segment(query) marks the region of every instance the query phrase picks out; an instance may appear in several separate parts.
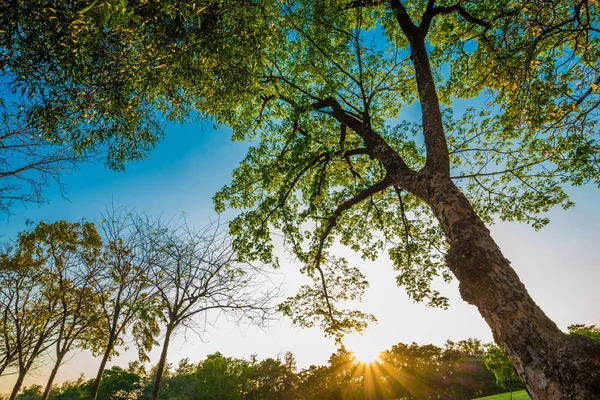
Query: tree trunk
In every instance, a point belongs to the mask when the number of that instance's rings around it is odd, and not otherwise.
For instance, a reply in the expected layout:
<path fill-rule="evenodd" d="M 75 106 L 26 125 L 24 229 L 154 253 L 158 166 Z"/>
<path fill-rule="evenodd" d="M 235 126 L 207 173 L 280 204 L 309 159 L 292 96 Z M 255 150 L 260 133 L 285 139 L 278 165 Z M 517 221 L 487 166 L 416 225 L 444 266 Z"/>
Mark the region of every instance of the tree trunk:
<path fill-rule="evenodd" d="M 20 369 L 19 371 L 17 380 L 10 395 L 9 400 L 15 400 L 20 390 L 23 383 L 25 377 L 27 373 L 27 369 Z"/>
<path fill-rule="evenodd" d="M 34 362 L 37 357 L 41 352 L 41 348 L 45 338 L 42 334 L 38 339 L 34 348 L 30 353 L 28 358 L 25 362 L 21 361 L 19 363 L 19 373 L 18 378 L 13 389 L 9 398 L 9 400 L 14 400 L 19 392 L 23 383 L 24 378 Z"/>
<path fill-rule="evenodd" d="M 505 349 L 518 374 L 534 399 L 592 399 L 600 397 L 600 344 L 586 337 L 565 334 L 546 316 L 529 295 L 525 287 L 490 235 L 489 231 L 475 212 L 467 199 L 447 176 L 433 173 L 424 180 L 429 189 L 427 200 L 443 228 L 450 246 L 446 259 L 448 266 L 457 278 L 462 298 L 469 303 L 475 305 L 490 327 L 496 342 Z"/>
<path fill-rule="evenodd" d="M 170 339 L 171 333 L 172 335 L 173 327 L 171 326 L 167 326 L 162 350 L 161 355 L 157 369 L 156 378 L 155 378 L 153 394 L 152 400 L 158 400 L 160 389 L 161 382 L 164 371 Z"/>
<path fill-rule="evenodd" d="M 113 338 L 110 338 L 100 364 L 98 371 L 91 390 L 91 394 L 90 399 L 92 400 L 96 400 L 99 392 L 99 388 L 104 371 L 106 367 L 107 362 L 112 351 L 114 342 Z"/>
<path fill-rule="evenodd" d="M 53 382 L 55 378 L 59 368 L 66 353 L 67 352 L 63 352 L 63 353 L 57 355 L 57 358 L 54 366 L 51 372 L 49 377 L 41 400 L 47 400 L 49 396 Z"/>

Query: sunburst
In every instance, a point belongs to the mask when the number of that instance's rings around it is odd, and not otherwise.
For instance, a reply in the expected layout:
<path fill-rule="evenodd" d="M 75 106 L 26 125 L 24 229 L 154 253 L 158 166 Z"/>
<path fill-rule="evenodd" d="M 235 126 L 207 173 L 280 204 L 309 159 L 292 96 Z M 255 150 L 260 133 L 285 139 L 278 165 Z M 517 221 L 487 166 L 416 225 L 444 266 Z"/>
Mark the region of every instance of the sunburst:
<path fill-rule="evenodd" d="M 359 346 L 353 349 L 352 348 L 352 352 L 356 357 L 357 361 L 362 363 L 371 364 L 376 362 L 380 362 L 380 357 L 381 352 L 374 347 L 367 345 L 362 345 L 364 346 Z"/>

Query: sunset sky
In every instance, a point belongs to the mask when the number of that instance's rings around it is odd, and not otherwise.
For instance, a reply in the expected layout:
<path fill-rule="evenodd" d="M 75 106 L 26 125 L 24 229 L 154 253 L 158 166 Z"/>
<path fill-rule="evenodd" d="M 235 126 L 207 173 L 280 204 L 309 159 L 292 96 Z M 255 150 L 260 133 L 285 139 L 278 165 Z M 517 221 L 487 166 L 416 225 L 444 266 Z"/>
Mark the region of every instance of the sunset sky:
<path fill-rule="evenodd" d="M 158 216 L 173 217 L 185 212 L 191 225 L 199 227 L 216 218 L 212 205 L 212 196 L 220 187 L 229 182 L 232 171 L 245 154 L 248 143 L 232 143 L 227 129 L 216 130 L 210 125 L 168 126 L 166 138 L 157 147 L 148 161 L 128 165 L 125 173 L 110 172 L 101 165 L 86 165 L 65 179 L 68 200 L 61 198 L 56 188 L 46 191 L 50 204 L 39 206 L 15 206 L 9 219 L 3 218 L 0 227 L 3 241 L 13 240 L 18 232 L 25 229 L 25 220 L 52 222 L 61 219 L 72 221 L 81 219 L 98 220 L 106 206 L 111 204 Z M 494 237 L 538 304 L 563 331 L 572 323 L 600 324 L 600 277 L 599 190 L 591 186 L 568 189 L 577 206 L 567 211 L 557 209 L 550 212 L 551 224 L 538 233 L 524 224 L 497 224 L 491 228 Z M 451 299 L 451 308 L 447 311 L 427 308 L 424 304 L 414 304 L 395 283 L 395 274 L 385 253 L 375 262 L 366 262 L 343 248 L 338 250 L 361 268 L 372 283 L 360 308 L 377 316 L 379 323 L 370 327 L 363 337 L 348 337 L 344 342 L 349 350 L 366 348 L 381 352 L 398 342 L 443 345 L 446 339 L 458 340 L 474 337 L 487 341 L 492 341 L 490 330 L 474 308 L 460 300 L 456 282 L 440 285 L 439 289 Z M 325 363 L 335 348 L 333 340 L 325 338 L 319 329 L 306 330 L 292 327 L 288 318 L 273 322 L 268 330 L 244 326 L 237 326 L 222 319 L 202 340 L 191 334 L 185 338 L 182 331 L 170 348 L 168 361 L 176 365 L 181 358 L 188 357 L 195 362 L 218 350 L 226 356 L 247 358 L 256 353 L 258 358 L 273 357 L 288 351 L 294 352 L 299 367 Z M 76 378 L 83 372 L 88 379 L 95 375 L 99 362 L 86 353 L 76 355 L 60 371 L 56 383 Z M 287 294 L 293 294 L 303 279 L 298 272 L 299 264 L 290 263 L 283 256 L 279 278 L 285 279 L 284 287 Z M 48 368 L 40 367 L 27 378 L 26 385 L 45 382 Z M 124 365 L 138 356 L 132 347 L 113 360 L 113 364 Z M 0 394 L 9 391 L 13 381 L 12 377 L 1 377 Z M 158 347 L 151 355 L 153 362 L 158 361 L 159 351 Z M 227 220 L 233 213 L 221 217 Z"/>

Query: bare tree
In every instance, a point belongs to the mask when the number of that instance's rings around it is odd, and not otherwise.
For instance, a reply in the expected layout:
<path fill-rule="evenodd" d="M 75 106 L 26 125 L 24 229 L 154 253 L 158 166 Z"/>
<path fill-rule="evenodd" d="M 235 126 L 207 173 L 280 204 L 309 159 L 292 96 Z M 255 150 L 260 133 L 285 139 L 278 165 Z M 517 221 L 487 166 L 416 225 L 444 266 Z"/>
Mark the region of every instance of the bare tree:
<path fill-rule="evenodd" d="M 96 283 L 98 294 L 101 298 L 102 343 L 97 352 L 103 356 L 91 390 L 91 400 L 97 399 L 101 380 L 108 360 L 115 354 L 115 347 L 124 344 L 124 336 L 133 325 L 133 334 L 140 352 L 140 358 L 146 358 L 145 354 L 155 343 L 154 336 L 160 331 L 155 315 L 154 290 L 147 277 L 150 253 L 145 252 L 140 242 L 143 237 L 142 232 L 136 229 L 133 216 L 122 209 L 112 207 L 102 218 L 100 226 L 105 243 L 101 263 L 104 269 Z"/>
<path fill-rule="evenodd" d="M 144 233 L 144 241 L 145 251 L 152 254 L 150 269 L 150 280 L 156 289 L 160 305 L 161 317 L 165 328 L 161 356 L 158 364 L 154 385 L 153 400 L 158 399 L 162 377 L 164 370 L 170 341 L 174 333 L 179 329 L 190 330 L 201 336 L 212 321 L 220 316 L 232 317 L 238 322 L 244 320 L 261 325 L 266 323 L 275 313 L 272 302 L 279 292 L 275 285 L 267 284 L 270 280 L 261 266 L 256 266 L 241 260 L 233 250 L 231 240 L 223 226 L 217 222 L 209 224 L 199 231 L 191 229 L 184 218 L 178 222 L 165 224 L 159 220 L 153 221 L 146 218 L 138 220 L 138 230 Z"/>

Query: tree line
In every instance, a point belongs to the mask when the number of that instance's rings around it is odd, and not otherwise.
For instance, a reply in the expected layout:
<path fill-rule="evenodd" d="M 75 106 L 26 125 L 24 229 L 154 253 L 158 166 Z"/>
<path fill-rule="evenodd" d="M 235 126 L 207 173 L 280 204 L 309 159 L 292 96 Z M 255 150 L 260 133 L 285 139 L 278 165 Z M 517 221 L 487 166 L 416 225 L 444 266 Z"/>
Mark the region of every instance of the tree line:
<path fill-rule="evenodd" d="M 326 365 L 298 369 L 293 354 L 288 352 L 284 356 L 259 360 L 253 355 L 249 360 L 227 357 L 219 353 L 208 355 L 205 360 L 195 363 L 187 359 L 181 360 L 177 366 L 166 364 L 160 390 L 160 398 L 165 400 L 186 399 L 210 400 L 249 399 L 255 400 L 388 399 L 447 399 L 465 399 L 503 392 L 496 384 L 495 375 L 485 367 L 486 355 L 492 346 L 483 344 L 476 338 L 456 342 L 448 341 L 444 347 L 399 343 L 381 353 L 378 360 L 370 363 L 364 363 L 357 360 L 354 354 L 341 346 L 329 359 Z M 98 400 L 120 399 L 151 399 L 155 389 L 158 364 L 146 371 L 142 363 L 133 362 L 126 368 L 115 366 L 105 372 L 100 385 Z M 87 399 L 93 390 L 94 380 L 87 381 L 82 377 L 75 381 L 52 386 L 50 399 L 57 400 Z M 17 395 L 18 400 L 40 400 L 44 389 L 34 384 Z"/>
<path fill-rule="evenodd" d="M 184 218 L 167 222 L 112 209 L 98 224 L 85 221 L 74 222 L 60 221 L 52 223 L 41 222 L 30 230 L 20 233 L 14 243 L 6 245 L 0 255 L 0 375 L 17 374 L 17 380 L 8 399 L 16 399 L 27 373 L 52 359 L 52 368 L 41 394 L 41 399 L 49 400 L 56 374 L 68 355 L 77 349 L 88 349 L 101 360 L 97 375 L 90 383 L 88 397 L 96 400 L 107 363 L 129 339 L 135 343 L 141 361 L 149 361 L 147 354 L 162 339 L 162 352 L 154 378 L 159 389 L 170 339 L 178 331 L 190 329 L 199 334 L 216 318 L 225 314 L 239 322 L 265 324 L 273 315 L 272 299 L 277 295 L 277 287 L 267 285 L 268 277 L 260 266 L 252 265 L 238 258 L 232 248 L 230 239 L 219 223 L 212 223 L 199 230 L 191 228 Z M 151 398 L 158 399 L 158 388 Z"/>
<path fill-rule="evenodd" d="M 298 369 L 294 355 L 290 351 L 279 357 L 260 360 L 253 354 L 249 360 L 224 356 L 219 352 L 209 355 L 202 361 L 195 363 L 186 358 L 180 360 L 177 366 L 167 363 L 161 367 L 160 362 L 148 369 L 141 361 L 130 362 L 126 369 L 115 365 L 105 371 L 98 387 L 96 379 L 86 380 L 82 375 L 77 380 L 51 385 L 48 398 L 54 400 L 84 400 L 96 392 L 97 400 L 151 400 L 156 390 L 157 381 L 160 387 L 160 398 L 166 400 L 315 400 L 452 399 L 467 399 L 523 389 L 523 384 L 504 351 L 498 346 L 472 338 L 458 341 L 447 340 L 444 346 L 399 343 L 380 353 L 377 360 L 367 363 L 359 361 L 354 354 L 342 346 L 330 357 L 327 364 L 320 366 L 312 365 L 304 369 Z M 600 329 L 594 325 L 577 324 L 569 326 L 570 333 L 581 335 L 600 341 Z M 17 395 L 16 400 L 41 400 L 46 392 L 41 385 L 30 385 Z M 163 379 L 158 382 L 156 375 L 163 373 Z"/>

